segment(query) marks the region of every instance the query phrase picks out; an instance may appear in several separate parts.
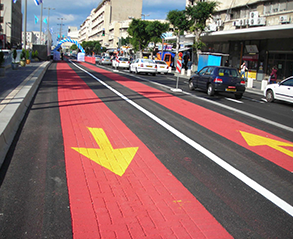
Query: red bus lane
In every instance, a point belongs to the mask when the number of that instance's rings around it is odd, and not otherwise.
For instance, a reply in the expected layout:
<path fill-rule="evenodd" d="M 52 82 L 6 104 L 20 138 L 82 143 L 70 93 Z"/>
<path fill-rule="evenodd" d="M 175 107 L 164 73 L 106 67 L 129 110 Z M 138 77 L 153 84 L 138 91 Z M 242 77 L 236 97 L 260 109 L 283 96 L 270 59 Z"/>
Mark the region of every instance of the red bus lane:
<path fill-rule="evenodd" d="M 107 77 L 136 92 L 191 120 L 200 125 L 244 147 L 283 168 L 291 172 L 293 171 L 293 150 L 292 152 L 293 143 L 280 138 L 273 135 L 240 122 L 192 103 L 177 97 L 173 97 L 169 94 L 135 81 L 129 81 L 127 78 L 89 64 L 83 63 L 83 65 L 90 69 L 102 74 L 106 74 Z M 169 100 L 171 96 L 173 100 Z"/>
<path fill-rule="evenodd" d="M 67 180 L 72 220 L 73 238 L 141 238 L 145 237 L 152 238 L 231 238 L 231 236 L 197 200 L 165 167 L 155 156 L 95 94 L 77 74 L 65 63 L 58 63 L 57 68 L 59 105 L 64 144 Z"/>

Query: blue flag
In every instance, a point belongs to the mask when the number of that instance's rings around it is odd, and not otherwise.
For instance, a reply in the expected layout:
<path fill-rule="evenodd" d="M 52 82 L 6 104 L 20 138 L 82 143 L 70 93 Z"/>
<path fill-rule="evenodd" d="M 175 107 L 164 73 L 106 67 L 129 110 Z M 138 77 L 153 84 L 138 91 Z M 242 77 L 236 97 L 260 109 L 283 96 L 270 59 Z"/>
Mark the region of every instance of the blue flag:
<path fill-rule="evenodd" d="M 41 3 L 42 3 L 42 0 L 34 0 L 34 1 L 37 6 Z"/>
<path fill-rule="evenodd" d="M 46 17 L 43 21 L 46 25 L 47 23 L 47 19 Z"/>
<path fill-rule="evenodd" d="M 17 1 L 18 0 L 13 0 L 13 3 L 16 3 Z"/>
<path fill-rule="evenodd" d="M 35 24 L 37 24 L 38 20 L 39 20 L 35 14 Z"/>

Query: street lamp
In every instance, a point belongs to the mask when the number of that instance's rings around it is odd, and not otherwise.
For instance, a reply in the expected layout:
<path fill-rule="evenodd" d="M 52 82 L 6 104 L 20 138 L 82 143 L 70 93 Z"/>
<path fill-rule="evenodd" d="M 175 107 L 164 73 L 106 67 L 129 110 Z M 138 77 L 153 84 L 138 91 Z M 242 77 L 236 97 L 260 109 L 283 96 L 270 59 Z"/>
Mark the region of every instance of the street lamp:
<path fill-rule="evenodd" d="M 150 14 L 142 14 L 140 15 L 144 17 L 144 21 L 146 16 L 150 16 Z"/>
<path fill-rule="evenodd" d="M 64 18 L 58 18 L 56 19 L 61 20 L 61 23 L 56 25 L 60 25 L 60 39 L 62 36 L 62 26 L 64 26 L 63 21 L 64 20 L 68 20 Z"/>
<path fill-rule="evenodd" d="M 49 22 L 50 10 L 55 10 L 55 8 L 45 7 L 44 8 L 44 9 L 48 9 L 48 19 L 47 23 L 48 33 L 49 31 Z"/>

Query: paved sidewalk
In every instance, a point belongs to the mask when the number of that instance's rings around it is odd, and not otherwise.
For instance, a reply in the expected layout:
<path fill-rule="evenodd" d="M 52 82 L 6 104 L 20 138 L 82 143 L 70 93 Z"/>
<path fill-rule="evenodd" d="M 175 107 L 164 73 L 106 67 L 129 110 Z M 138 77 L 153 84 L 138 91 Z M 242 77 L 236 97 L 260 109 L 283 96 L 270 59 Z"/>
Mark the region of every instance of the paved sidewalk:
<path fill-rule="evenodd" d="M 5 69 L 5 76 L 0 77 L 0 144 L 0 168 L 3 162 L 11 144 L 20 124 L 31 101 L 34 96 L 43 76 L 47 69 L 49 65 L 49 61 L 43 62 L 32 62 L 24 67 L 19 67 L 18 70 L 13 70 L 10 68 Z"/>

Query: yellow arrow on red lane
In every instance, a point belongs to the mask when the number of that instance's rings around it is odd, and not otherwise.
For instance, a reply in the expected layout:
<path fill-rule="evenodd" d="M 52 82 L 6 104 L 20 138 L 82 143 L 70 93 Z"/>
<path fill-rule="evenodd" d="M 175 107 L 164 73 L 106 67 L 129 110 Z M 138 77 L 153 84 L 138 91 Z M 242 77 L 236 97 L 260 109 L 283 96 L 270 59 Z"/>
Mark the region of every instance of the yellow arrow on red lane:
<path fill-rule="evenodd" d="M 242 131 L 240 131 L 240 132 L 242 136 L 245 140 L 249 146 L 264 146 L 266 145 L 279 151 L 291 157 L 293 157 L 293 152 L 282 147 L 280 146 L 286 146 L 293 147 L 293 144 L 276 140 L 275 140 L 257 135 L 249 133 Z"/>
<path fill-rule="evenodd" d="M 99 145 L 100 149 L 92 148 L 83 148 L 71 147 L 75 150 L 81 154 L 102 166 L 108 169 L 117 175 L 122 176 L 125 172 L 135 155 L 139 147 L 131 147 L 127 148 L 113 149 L 113 148 L 108 138 L 103 129 L 99 128 L 88 128 L 98 145 Z"/>

